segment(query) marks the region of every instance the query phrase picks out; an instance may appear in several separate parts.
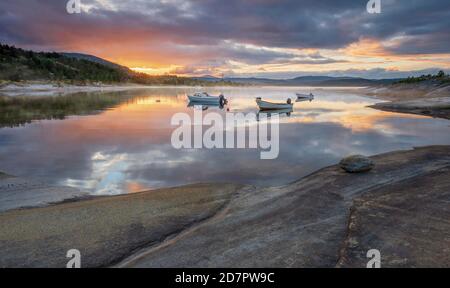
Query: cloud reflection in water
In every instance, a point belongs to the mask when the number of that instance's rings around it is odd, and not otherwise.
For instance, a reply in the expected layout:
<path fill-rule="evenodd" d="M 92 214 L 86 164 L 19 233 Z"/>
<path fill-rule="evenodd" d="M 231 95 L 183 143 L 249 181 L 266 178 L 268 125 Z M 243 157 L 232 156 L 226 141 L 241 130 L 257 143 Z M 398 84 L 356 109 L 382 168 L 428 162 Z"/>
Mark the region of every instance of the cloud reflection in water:
<path fill-rule="evenodd" d="M 44 120 L 21 127 L 0 129 L 0 170 L 15 175 L 42 178 L 50 182 L 77 187 L 95 194 L 117 194 L 197 182 L 235 182 L 262 185 L 280 185 L 297 179 L 325 166 L 333 164 L 348 154 L 359 153 L 369 155 L 417 146 L 437 144 L 450 144 L 449 121 L 412 115 L 384 112 L 365 107 L 377 101 L 359 96 L 352 89 L 347 93 L 341 93 L 328 89 L 313 91 L 317 96 L 315 101 L 296 103 L 291 117 L 282 117 L 280 129 L 280 154 L 277 160 L 259 160 L 259 151 L 253 149 L 175 150 L 170 143 L 172 129 L 170 119 L 174 113 L 183 111 L 193 114 L 192 108 L 188 108 L 183 89 L 166 89 L 137 90 L 135 96 L 119 105 L 95 115 L 69 117 L 64 120 Z M 256 112 L 255 97 L 283 100 L 294 95 L 295 88 L 216 88 L 209 90 L 213 95 L 223 91 L 230 101 L 229 108 L 231 112 Z M 213 109 L 214 112 L 225 113 L 225 110 Z"/>

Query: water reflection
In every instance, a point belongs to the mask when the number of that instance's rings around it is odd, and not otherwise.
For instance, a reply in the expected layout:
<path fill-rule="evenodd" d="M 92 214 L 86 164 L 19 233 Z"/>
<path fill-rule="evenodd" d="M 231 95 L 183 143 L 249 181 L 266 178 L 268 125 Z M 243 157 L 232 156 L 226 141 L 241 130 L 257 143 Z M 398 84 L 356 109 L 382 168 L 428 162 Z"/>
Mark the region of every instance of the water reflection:
<path fill-rule="evenodd" d="M 275 109 L 267 111 L 258 111 L 257 116 L 257 121 L 259 121 L 261 115 L 265 116 L 267 118 L 271 118 L 272 115 L 282 116 L 286 115 L 284 116 L 290 117 L 293 110 L 292 108 L 287 108 L 289 109 Z"/>
<path fill-rule="evenodd" d="M 34 120 L 55 119 L 61 120 L 70 115 L 81 115 L 92 114 L 108 108 L 113 107 L 125 101 L 131 97 L 130 93 L 125 92 L 117 93 L 78 93 L 69 95 L 45 97 L 41 96 L 18 96 L 14 97 L 0 96 L 0 127 L 12 127 L 19 126 L 30 123 Z"/>
<path fill-rule="evenodd" d="M 72 186 L 98 194 L 117 194 L 197 182 L 236 182 L 260 185 L 277 185 L 292 181 L 323 167 L 338 162 L 341 157 L 353 153 L 370 155 L 400 149 L 433 144 L 450 144 L 449 121 L 413 115 L 384 112 L 365 107 L 377 101 L 357 95 L 353 92 L 339 93 L 332 90 L 315 90 L 316 100 L 296 103 L 293 110 L 280 117 L 280 154 L 277 160 L 259 160 L 259 151 L 237 149 L 219 150 L 175 150 L 169 142 L 173 128 L 170 124 L 171 117 L 178 112 L 194 113 L 194 108 L 189 107 L 185 94 L 194 90 L 163 88 L 115 93 L 89 94 L 82 97 L 37 100 L 31 105 L 15 105 L 7 119 L 3 126 L 15 126 L 9 123 L 24 123 L 42 119 L 20 127 L 0 129 L 0 170 L 14 175 L 41 178 L 52 183 Z M 203 113 L 226 113 L 227 109 L 233 112 L 259 112 L 254 100 L 257 96 L 280 102 L 296 94 L 293 88 L 222 88 L 210 89 L 209 93 L 214 94 L 224 93 L 229 101 L 225 109 L 210 107 Z M 54 111 L 63 111 L 63 120 L 41 120 L 52 118 Z M 21 108 L 25 111 L 14 117 Z M 58 105 L 50 105 L 54 100 Z M 61 105 L 68 109 L 60 109 Z"/>
<path fill-rule="evenodd" d="M 221 103 L 213 104 L 201 104 L 197 103 L 189 102 L 187 106 L 187 107 L 197 109 L 201 109 L 199 110 L 205 111 L 209 109 L 220 109 L 220 110 L 224 109 L 226 105 Z"/>

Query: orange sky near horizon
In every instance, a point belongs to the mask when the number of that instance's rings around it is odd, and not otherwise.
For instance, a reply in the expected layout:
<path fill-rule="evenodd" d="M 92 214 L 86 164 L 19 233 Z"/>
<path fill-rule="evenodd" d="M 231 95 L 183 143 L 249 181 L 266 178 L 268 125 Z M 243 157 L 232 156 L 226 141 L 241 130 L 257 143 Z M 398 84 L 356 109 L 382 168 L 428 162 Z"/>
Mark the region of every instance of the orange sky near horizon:
<path fill-rule="evenodd" d="M 69 14 L 59 0 L 16 0 L 0 2 L 0 14 L 5 16 L 0 18 L 0 42 L 38 51 L 59 51 L 91 54 L 128 67 L 136 71 L 156 75 L 172 74 L 182 76 L 204 76 L 288 78 L 305 75 L 351 76 L 371 78 L 405 77 L 411 74 L 450 69 L 450 23 L 448 15 L 450 0 L 409 1 L 407 5 L 397 0 L 383 1 L 382 14 L 367 13 L 365 2 L 325 0 L 319 2 L 306 0 L 291 1 L 253 0 L 167 0 L 161 1 L 81 0 L 81 13 Z"/>

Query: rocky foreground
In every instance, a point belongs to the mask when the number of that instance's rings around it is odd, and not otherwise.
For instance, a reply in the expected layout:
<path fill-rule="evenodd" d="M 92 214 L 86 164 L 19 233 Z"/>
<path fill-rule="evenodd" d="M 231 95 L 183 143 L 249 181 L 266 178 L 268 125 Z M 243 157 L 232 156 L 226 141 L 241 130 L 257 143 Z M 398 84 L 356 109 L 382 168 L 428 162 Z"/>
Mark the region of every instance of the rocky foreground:
<path fill-rule="evenodd" d="M 339 166 L 328 167 L 287 186 L 265 188 L 228 184 L 202 184 L 114 197 L 105 197 L 38 208 L 11 210 L 0 215 L 0 267 L 66 267 L 66 251 L 74 248 L 81 251 L 82 267 L 114 266 L 119 267 L 365 267 L 367 262 L 366 254 L 369 249 L 380 249 L 382 267 L 450 267 L 450 146 L 433 146 L 406 151 L 394 152 L 372 157 L 375 167 L 369 172 L 358 174 L 345 173 Z"/>
<path fill-rule="evenodd" d="M 45 206 L 54 203 L 66 201 L 74 201 L 74 199 L 78 199 L 89 198 L 88 193 L 81 192 L 77 189 L 69 187 L 49 185 L 46 183 L 26 178 L 11 176 L 0 172 L 0 213 L 10 210 L 19 208 Z"/>

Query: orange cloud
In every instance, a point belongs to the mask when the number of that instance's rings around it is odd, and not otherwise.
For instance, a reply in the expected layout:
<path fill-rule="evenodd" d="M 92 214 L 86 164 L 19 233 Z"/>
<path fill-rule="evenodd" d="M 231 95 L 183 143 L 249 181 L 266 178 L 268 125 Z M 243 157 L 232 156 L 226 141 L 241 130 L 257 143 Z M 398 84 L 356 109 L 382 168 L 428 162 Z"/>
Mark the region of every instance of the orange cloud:
<path fill-rule="evenodd" d="M 378 57 L 383 57 L 388 56 L 393 54 L 387 51 L 379 40 L 368 38 L 362 38 L 357 42 L 353 43 L 346 47 L 343 51 L 346 55 L 353 56 Z"/>

